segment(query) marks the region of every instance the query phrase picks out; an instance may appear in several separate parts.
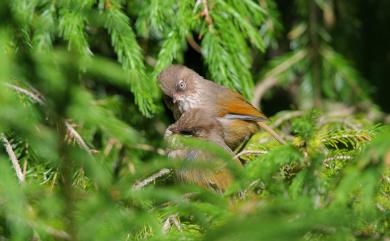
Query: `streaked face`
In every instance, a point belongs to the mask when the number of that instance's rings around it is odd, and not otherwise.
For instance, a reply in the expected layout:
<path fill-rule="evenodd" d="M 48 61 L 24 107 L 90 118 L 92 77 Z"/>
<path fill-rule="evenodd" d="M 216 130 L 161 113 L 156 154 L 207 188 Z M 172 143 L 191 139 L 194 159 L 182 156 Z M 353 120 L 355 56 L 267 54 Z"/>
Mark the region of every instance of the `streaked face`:
<path fill-rule="evenodd" d="M 185 95 L 190 94 L 189 91 L 194 88 L 192 83 L 198 76 L 198 74 L 192 70 L 184 66 L 180 65 L 172 65 L 161 72 L 158 78 L 161 90 L 167 95 L 173 99 L 182 99 Z"/>

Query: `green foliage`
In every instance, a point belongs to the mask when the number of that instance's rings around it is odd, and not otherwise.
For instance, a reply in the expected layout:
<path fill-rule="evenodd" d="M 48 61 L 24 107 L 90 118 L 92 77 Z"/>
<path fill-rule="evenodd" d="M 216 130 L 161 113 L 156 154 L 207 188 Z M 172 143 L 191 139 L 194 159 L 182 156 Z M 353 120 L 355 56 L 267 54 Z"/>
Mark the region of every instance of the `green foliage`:
<path fill-rule="evenodd" d="M 295 27 L 290 33 L 289 48 L 285 53 L 270 60 L 263 58 L 263 52 L 282 50 L 282 18 L 275 0 L 211 0 L 207 1 L 143 0 L 130 1 L 112 0 L 87 1 L 9 0 L 0 2 L 0 158 L 0 240 L 284 240 L 355 240 L 364 239 L 379 240 L 389 238 L 390 183 L 389 179 L 390 133 L 387 125 L 377 125 L 379 112 L 369 99 L 362 79 L 346 58 L 333 49 L 326 26 L 317 18 L 318 31 L 310 34 L 310 1 L 303 0 L 295 1 L 299 10 Z M 270 125 L 285 137 L 289 144 L 281 146 L 265 132 L 258 132 L 237 154 L 246 165 L 237 169 L 228 153 L 209 143 L 191 138 L 179 138 L 183 146 L 211 153 L 225 162 L 234 177 L 234 182 L 224 195 L 192 185 L 176 182 L 172 169 L 194 165 L 201 168 L 212 169 L 217 165 L 198 165 L 171 161 L 166 156 L 167 147 L 163 140 L 164 130 L 172 121 L 163 110 L 155 78 L 161 70 L 173 62 L 187 63 L 191 47 L 203 61 L 197 67 L 213 80 L 237 90 L 250 99 L 254 85 L 253 76 L 261 76 L 265 80 L 275 78 L 283 88 L 295 88 L 294 103 L 300 110 L 313 106 L 315 88 L 321 88 L 321 101 L 328 106 L 314 110 L 283 111 L 272 117 Z M 329 17 L 330 1 L 314 1 L 318 11 Z M 354 112 L 344 106 L 339 112 L 336 104 L 328 100 L 354 104 Z M 321 81 L 317 83 L 312 72 L 317 60 Z M 313 42 L 313 36 L 318 36 L 318 43 Z M 361 105 L 360 100 L 367 100 L 366 105 Z"/>

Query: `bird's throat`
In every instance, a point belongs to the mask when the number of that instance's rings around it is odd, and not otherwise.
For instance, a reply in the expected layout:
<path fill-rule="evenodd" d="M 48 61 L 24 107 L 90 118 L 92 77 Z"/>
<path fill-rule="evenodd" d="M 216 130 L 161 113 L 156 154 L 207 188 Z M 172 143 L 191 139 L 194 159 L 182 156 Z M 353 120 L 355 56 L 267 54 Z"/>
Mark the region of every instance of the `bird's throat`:
<path fill-rule="evenodd" d="M 201 102 L 198 100 L 201 99 L 196 97 L 196 96 L 187 96 L 187 97 L 180 100 L 177 104 L 180 112 L 183 113 L 195 108 L 201 108 Z"/>

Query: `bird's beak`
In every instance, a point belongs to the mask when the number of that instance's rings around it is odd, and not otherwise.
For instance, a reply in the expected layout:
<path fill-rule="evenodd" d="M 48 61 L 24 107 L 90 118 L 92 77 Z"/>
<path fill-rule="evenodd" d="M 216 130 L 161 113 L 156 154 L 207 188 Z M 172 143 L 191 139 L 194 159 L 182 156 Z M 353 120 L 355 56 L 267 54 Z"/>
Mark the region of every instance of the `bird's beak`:
<path fill-rule="evenodd" d="M 178 96 L 174 94 L 172 97 L 172 100 L 174 104 L 178 101 Z"/>

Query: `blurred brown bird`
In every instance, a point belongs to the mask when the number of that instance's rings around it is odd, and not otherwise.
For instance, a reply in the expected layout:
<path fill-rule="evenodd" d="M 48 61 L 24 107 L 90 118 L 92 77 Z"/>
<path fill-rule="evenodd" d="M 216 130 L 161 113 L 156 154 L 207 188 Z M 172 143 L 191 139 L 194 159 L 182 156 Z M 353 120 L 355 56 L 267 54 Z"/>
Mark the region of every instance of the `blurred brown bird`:
<path fill-rule="evenodd" d="M 175 119 L 179 118 L 181 114 L 194 108 L 202 108 L 211 115 L 217 118 L 222 125 L 224 134 L 224 141 L 232 150 L 236 149 L 241 143 L 257 131 L 259 126 L 265 130 L 281 143 L 285 145 L 285 141 L 267 125 L 263 122 L 267 119 L 264 114 L 247 102 L 242 95 L 227 88 L 205 79 L 194 71 L 182 65 L 171 65 L 160 73 L 158 78 L 161 88 L 165 95 L 165 99 L 168 107 L 172 109 Z"/>
<path fill-rule="evenodd" d="M 204 150 L 190 149 L 186 147 L 169 151 L 168 156 L 173 159 L 183 160 L 185 162 L 197 162 L 191 164 L 205 164 L 210 163 L 213 167 L 217 166 L 217 168 L 212 170 L 206 168 L 192 167 L 184 167 L 176 170 L 176 174 L 179 179 L 186 182 L 191 183 L 223 193 L 232 181 L 232 175 L 226 167 L 226 161 L 215 155 Z M 213 143 L 223 148 L 228 153 L 233 157 L 233 153 L 229 147 L 225 144 L 223 136 L 223 129 L 220 123 L 212 116 L 203 110 L 201 109 L 195 108 L 183 114 L 176 123 L 172 124 L 166 131 L 165 137 L 168 138 L 174 134 L 188 135 L 200 139 Z M 242 164 L 237 160 L 234 161 L 240 166 Z"/>

